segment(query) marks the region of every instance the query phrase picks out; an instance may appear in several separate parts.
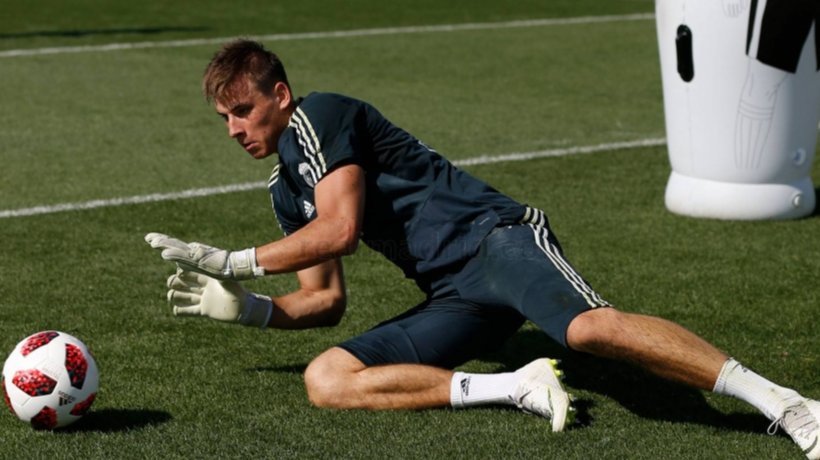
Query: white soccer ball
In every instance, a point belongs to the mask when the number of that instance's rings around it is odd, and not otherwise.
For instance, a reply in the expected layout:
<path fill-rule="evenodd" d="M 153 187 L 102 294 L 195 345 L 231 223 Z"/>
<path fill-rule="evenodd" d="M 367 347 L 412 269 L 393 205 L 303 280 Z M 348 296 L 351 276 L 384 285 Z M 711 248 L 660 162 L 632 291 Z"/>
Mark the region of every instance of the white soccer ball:
<path fill-rule="evenodd" d="M 95 399 L 99 384 L 99 373 L 94 359 L 83 342 L 67 333 L 56 331 L 44 331 L 31 335 L 18 343 L 5 362 L 2 372 L 2 385 L 5 402 L 11 410 L 20 420 L 30 423 L 36 429 L 53 429 L 68 425 L 78 420 L 86 414 Z"/>

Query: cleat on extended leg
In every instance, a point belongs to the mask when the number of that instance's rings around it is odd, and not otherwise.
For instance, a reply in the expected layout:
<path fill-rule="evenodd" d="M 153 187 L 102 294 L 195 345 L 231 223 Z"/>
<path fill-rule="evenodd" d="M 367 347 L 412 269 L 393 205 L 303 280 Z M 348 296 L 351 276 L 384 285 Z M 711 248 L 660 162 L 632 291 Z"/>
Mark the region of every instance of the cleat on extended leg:
<path fill-rule="evenodd" d="M 768 430 L 769 434 L 775 434 L 778 428 L 782 428 L 804 452 L 808 459 L 815 460 L 820 459 L 820 401 L 803 398 L 796 403 L 786 407 L 782 415 L 771 424 Z"/>
<path fill-rule="evenodd" d="M 541 416 L 550 419 L 553 433 L 563 431 L 569 419 L 574 419 L 574 412 L 569 415 L 571 409 L 569 395 L 564 389 L 558 377 L 562 372 L 556 369 L 557 360 L 542 358 L 534 361 L 515 372 L 519 377 L 518 384 L 512 398 L 516 406 L 525 412 Z"/>

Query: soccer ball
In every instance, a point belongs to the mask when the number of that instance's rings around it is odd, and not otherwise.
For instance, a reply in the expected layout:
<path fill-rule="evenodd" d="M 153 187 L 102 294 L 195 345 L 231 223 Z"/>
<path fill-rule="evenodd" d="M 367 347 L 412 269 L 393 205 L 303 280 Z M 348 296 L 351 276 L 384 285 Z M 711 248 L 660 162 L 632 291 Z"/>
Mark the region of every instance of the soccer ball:
<path fill-rule="evenodd" d="M 43 331 L 32 335 L 19 342 L 5 362 L 2 372 L 2 386 L 5 402 L 12 412 L 22 421 L 29 422 L 36 429 L 53 429 L 68 425 L 78 420 L 87 413 L 95 398 L 98 389 L 99 375 L 95 360 L 80 340 L 68 334 L 57 331 Z"/>

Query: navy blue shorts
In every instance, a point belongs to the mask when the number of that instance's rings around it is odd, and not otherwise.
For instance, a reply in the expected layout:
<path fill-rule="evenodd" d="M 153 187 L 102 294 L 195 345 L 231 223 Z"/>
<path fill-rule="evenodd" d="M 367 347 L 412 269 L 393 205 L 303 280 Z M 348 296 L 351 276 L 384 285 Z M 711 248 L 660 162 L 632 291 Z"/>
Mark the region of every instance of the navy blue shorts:
<path fill-rule="evenodd" d="M 546 225 L 523 224 L 496 228 L 482 241 L 478 253 L 454 273 L 444 275 L 437 279 L 427 300 L 403 314 L 380 324 L 370 330 L 339 345 L 368 366 L 398 363 L 426 364 L 444 368 L 453 368 L 484 353 L 498 348 L 529 319 L 560 345 L 566 346 L 566 332 L 570 322 L 579 314 L 593 308 L 609 306 L 572 267 L 564 258 L 558 242 Z"/>

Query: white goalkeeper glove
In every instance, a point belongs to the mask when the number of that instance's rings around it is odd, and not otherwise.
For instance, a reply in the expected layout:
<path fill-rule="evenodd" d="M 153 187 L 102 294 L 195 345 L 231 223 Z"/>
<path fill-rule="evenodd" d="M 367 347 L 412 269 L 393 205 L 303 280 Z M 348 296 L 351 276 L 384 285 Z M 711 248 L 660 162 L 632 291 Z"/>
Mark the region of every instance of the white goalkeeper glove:
<path fill-rule="evenodd" d="M 204 316 L 221 321 L 239 323 L 247 326 L 266 327 L 272 314 L 273 308 L 272 300 L 268 297 L 246 291 L 238 282 L 227 280 L 218 280 L 199 273 L 178 269 L 176 273 L 168 278 L 167 285 L 169 289 L 167 296 L 168 301 L 173 307 L 174 316 Z"/>
<path fill-rule="evenodd" d="M 163 259 L 175 262 L 183 269 L 198 272 L 217 279 L 226 280 L 245 280 L 263 276 L 265 272 L 264 268 L 257 265 L 255 247 L 239 251 L 228 251 L 196 242 L 188 243 L 161 233 L 150 233 L 145 236 L 145 240 L 153 248 L 162 250 L 161 255 Z"/>

